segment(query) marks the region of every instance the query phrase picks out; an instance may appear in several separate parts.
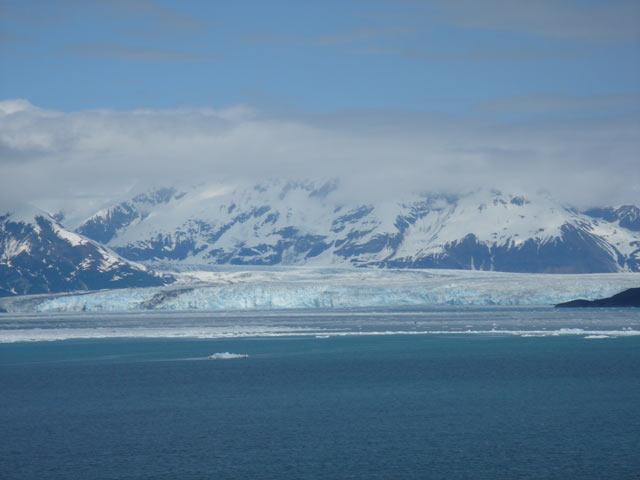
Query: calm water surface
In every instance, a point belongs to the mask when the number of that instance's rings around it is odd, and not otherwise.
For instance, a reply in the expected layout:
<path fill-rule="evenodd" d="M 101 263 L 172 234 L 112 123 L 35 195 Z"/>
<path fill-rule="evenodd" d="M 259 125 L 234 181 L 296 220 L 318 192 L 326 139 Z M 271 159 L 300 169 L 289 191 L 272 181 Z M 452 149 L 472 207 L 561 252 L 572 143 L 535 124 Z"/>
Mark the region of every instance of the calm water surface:
<path fill-rule="evenodd" d="M 0 477 L 12 479 L 57 478 L 137 479 L 141 478 L 296 479 L 372 478 L 385 479 L 631 479 L 640 478 L 640 336 L 586 339 L 587 334 L 534 337 L 494 334 L 397 335 L 317 338 L 313 336 L 213 339 L 110 338 L 0 344 Z M 248 358 L 213 360 L 206 358 L 219 351 L 246 354 Z"/>

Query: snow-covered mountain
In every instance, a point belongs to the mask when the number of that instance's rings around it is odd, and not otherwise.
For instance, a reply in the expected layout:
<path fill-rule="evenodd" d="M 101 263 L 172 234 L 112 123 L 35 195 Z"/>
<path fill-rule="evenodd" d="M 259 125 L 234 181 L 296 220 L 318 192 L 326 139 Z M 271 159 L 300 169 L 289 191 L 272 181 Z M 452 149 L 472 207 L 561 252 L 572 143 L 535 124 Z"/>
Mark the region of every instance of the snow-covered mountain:
<path fill-rule="evenodd" d="M 129 261 L 94 241 L 65 229 L 50 215 L 33 207 L 22 206 L 0 215 L 0 296 L 18 295 L 31 293 L 50 293 L 77 290 L 93 290 L 105 288 L 119 288 L 135 286 L 159 286 L 170 282 L 172 277 L 159 275 L 151 271 L 146 267 Z"/>
<path fill-rule="evenodd" d="M 545 273 L 578 273 L 640 271 L 640 214 L 636 206 L 593 209 L 582 213 L 544 195 L 526 196 L 483 190 L 457 196 L 408 193 L 397 200 L 368 203 L 353 202 L 336 181 L 320 182 L 271 181 L 255 185 L 209 185 L 187 188 L 164 188 L 126 199 L 93 215 L 76 229 L 78 233 L 104 243 L 127 259 L 156 265 L 167 263 L 175 265 L 194 264 L 345 266 L 403 268 L 443 268 Z"/>
<path fill-rule="evenodd" d="M 588 209 L 585 213 L 592 217 L 602 219 L 609 222 L 617 224 L 620 227 L 631 231 L 638 232 L 640 231 L 640 208 L 632 205 L 625 205 L 617 207 L 597 208 Z"/>

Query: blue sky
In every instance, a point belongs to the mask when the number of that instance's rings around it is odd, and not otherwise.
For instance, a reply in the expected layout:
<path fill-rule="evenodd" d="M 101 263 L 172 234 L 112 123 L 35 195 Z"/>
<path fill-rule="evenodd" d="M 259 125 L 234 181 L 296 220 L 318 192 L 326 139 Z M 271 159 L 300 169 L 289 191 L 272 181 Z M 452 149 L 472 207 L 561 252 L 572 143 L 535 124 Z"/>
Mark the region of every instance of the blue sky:
<path fill-rule="evenodd" d="M 139 166 L 137 182 L 151 169 L 161 172 L 155 182 L 174 177 L 175 156 L 198 177 L 205 167 L 230 177 L 252 171 L 263 175 L 362 175 L 362 169 L 379 172 L 377 177 L 400 184 L 412 180 L 412 188 L 470 188 L 482 185 L 540 188 L 579 198 L 582 203 L 640 202 L 640 133 L 640 4 L 637 0 L 581 1 L 563 0 L 392 0 L 302 2 L 298 1 L 0 0 L 0 100 L 0 139 L 1 167 L 35 186 L 25 193 L 0 184 L 12 195 L 76 196 L 99 161 Z M 45 182 L 62 165 L 78 175 L 53 191 Z M 151 141 L 161 146 L 152 165 L 147 158 Z M 105 174 L 105 191 L 123 179 Z M 556 178 L 577 173 L 570 188 Z"/>
<path fill-rule="evenodd" d="M 41 107 L 69 111 L 100 108 L 128 109 L 144 107 L 163 108 L 211 106 L 218 108 L 241 103 L 266 109 L 322 112 L 349 109 L 385 109 L 451 113 L 459 115 L 488 115 L 496 112 L 486 105 L 494 99 L 515 97 L 514 109 L 525 109 L 522 97 L 559 96 L 603 104 L 602 96 L 630 95 L 640 91 L 640 4 L 636 1 L 482 1 L 352 1 L 348 2 L 218 1 L 163 2 L 158 0 L 59 0 L 55 1 L 3 0 L 1 9 L 2 75 L 0 87 L 4 98 L 24 98 Z"/>

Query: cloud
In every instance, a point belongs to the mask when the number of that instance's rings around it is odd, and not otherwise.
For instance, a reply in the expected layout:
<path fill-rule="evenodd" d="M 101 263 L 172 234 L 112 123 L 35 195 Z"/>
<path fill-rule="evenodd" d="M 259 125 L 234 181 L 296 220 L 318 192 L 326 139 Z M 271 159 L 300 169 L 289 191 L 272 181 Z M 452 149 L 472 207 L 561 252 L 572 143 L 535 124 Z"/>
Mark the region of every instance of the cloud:
<path fill-rule="evenodd" d="M 343 47 L 350 44 L 369 44 L 376 41 L 402 38 L 412 33 L 412 29 L 404 26 L 389 25 L 382 27 L 364 27 L 354 28 L 323 34 L 314 33 L 302 34 L 290 34 L 269 32 L 255 33 L 242 36 L 245 43 L 261 45 L 286 45 L 305 46 L 328 47 Z"/>
<path fill-rule="evenodd" d="M 121 195 L 134 186 L 227 181 L 259 181 L 266 178 L 340 178 L 343 190 L 364 203 L 381 197 L 400 198 L 408 191 L 461 192 L 484 186 L 518 193 L 546 189 L 562 200 L 581 206 L 629 202 L 640 203 L 640 169 L 636 168 L 640 147 L 640 119 L 636 115 L 604 120 L 592 119 L 507 123 L 473 119 L 459 119 L 381 111 L 340 112 L 321 116 L 274 116 L 242 106 L 218 110 L 211 109 L 137 110 L 126 111 L 98 110 L 63 113 L 38 108 L 23 100 L 0 101 L 0 202 L 28 201 L 38 204 L 48 201 L 90 203 Z"/>
<path fill-rule="evenodd" d="M 379 55 L 390 55 L 412 60 L 431 62 L 438 61 L 458 61 L 462 62 L 473 61 L 517 61 L 559 58 L 572 58 L 585 56 L 586 52 L 556 48 L 552 49 L 528 48 L 472 48 L 462 51 L 444 50 L 431 50 L 423 48 L 409 47 L 368 47 L 360 50 L 360 53 Z"/>
<path fill-rule="evenodd" d="M 94 0 L 95 4 L 101 5 L 112 8 L 118 15 L 125 14 L 137 16 L 151 21 L 164 30 L 168 29 L 180 31 L 187 31 L 201 28 L 202 24 L 197 18 L 186 15 L 174 9 L 152 0 Z M 78 4 L 86 4 L 85 0 L 71 0 Z"/>
<path fill-rule="evenodd" d="M 435 4 L 441 19 L 466 28 L 486 30 L 499 30 L 530 34 L 535 36 L 556 39 L 611 43 L 626 42 L 637 42 L 640 38 L 640 3 L 635 0 L 620 0 L 605 2 L 586 2 L 582 0 L 538 0 L 534 2 L 527 0 L 488 0 L 481 2 L 474 0 L 438 0 L 434 2 L 424 2 L 430 5 Z"/>
<path fill-rule="evenodd" d="M 640 111 L 640 92 L 632 93 L 599 95 L 579 96 L 575 95 L 541 94 L 504 97 L 481 102 L 478 106 L 479 110 L 486 113 L 520 113 L 549 114 L 558 113 L 563 114 L 596 112 L 600 114 L 623 111 Z"/>
<path fill-rule="evenodd" d="M 153 0 L 58 0 L 54 3 L 47 0 L 3 0 L 0 5 L 5 21 L 15 24 L 33 27 L 41 27 L 45 25 L 61 25 L 78 17 L 91 18 L 98 17 L 102 20 L 107 20 L 120 24 L 124 21 L 134 21 L 140 24 L 148 25 L 165 34 L 171 32 L 178 33 L 187 32 L 202 28 L 202 23 L 196 18 L 184 14 Z"/>
<path fill-rule="evenodd" d="M 145 61 L 161 61 L 184 62 L 210 62 L 219 60 L 216 56 L 196 54 L 160 48 L 146 47 L 139 47 L 119 45 L 96 44 L 68 45 L 67 50 L 78 56 L 95 57 L 101 57 L 122 60 Z"/>
<path fill-rule="evenodd" d="M 367 42 L 392 37 L 400 37 L 410 32 L 409 28 L 396 26 L 386 26 L 388 27 L 366 28 L 358 28 L 336 33 L 324 35 L 320 35 L 310 38 L 311 43 L 322 46 L 339 45 L 343 45 L 352 43 Z"/>

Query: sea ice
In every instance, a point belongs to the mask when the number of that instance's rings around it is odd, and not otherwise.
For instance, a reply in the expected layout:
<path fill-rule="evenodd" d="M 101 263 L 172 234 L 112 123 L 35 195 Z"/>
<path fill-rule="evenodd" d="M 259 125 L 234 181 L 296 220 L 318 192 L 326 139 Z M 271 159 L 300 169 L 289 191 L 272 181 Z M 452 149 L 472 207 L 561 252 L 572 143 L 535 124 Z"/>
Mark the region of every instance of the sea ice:
<path fill-rule="evenodd" d="M 248 355 L 244 354 L 239 354 L 227 352 L 220 352 L 214 354 L 209 357 L 210 359 L 219 360 L 235 359 L 242 358 L 248 358 Z"/>

